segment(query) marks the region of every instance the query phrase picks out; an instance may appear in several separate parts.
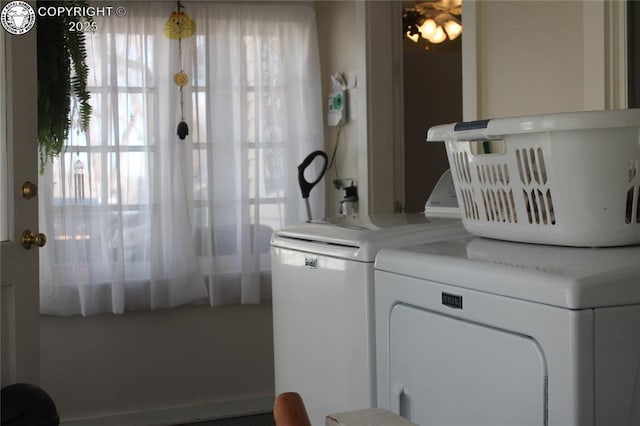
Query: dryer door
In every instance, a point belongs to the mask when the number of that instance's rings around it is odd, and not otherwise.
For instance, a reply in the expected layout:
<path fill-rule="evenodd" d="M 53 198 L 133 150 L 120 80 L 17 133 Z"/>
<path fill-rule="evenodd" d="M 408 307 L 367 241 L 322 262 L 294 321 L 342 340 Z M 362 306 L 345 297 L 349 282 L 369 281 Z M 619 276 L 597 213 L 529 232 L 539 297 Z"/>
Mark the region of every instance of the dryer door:
<path fill-rule="evenodd" d="M 422 425 L 546 425 L 546 368 L 543 354 L 538 344 L 529 337 L 467 321 L 422 309 L 400 304 L 393 308 L 390 317 L 390 408 L 415 423 Z"/>

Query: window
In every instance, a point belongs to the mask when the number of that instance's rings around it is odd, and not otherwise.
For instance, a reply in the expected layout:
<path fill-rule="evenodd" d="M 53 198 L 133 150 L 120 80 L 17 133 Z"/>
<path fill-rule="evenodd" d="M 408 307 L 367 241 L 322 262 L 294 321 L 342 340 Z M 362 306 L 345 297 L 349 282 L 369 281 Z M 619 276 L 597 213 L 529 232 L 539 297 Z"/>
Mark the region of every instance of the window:
<path fill-rule="evenodd" d="M 220 254 L 220 248 L 230 236 L 226 222 L 233 228 L 238 214 L 245 215 L 248 223 L 259 227 L 249 249 L 251 253 L 259 255 L 262 270 L 268 270 L 271 231 L 282 226 L 285 217 L 284 208 L 287 190 L 284 178 L 284 165 L 287 149 L 285 98 L 287 87 L 283 74 L 282 58 L 284 53 L 280 40 L 276 37 L 244 36 L 238 55 L 244 58 L 243 65 L 238 71 L 241 87 L 237 88 L 233 100 L 241 111 L 239 134 L 216 131 L 207 120 L 207 108 L 211 106 L 206 78 L 198 79 L 193 89 L 193 103 L 196 126 L 193 137 L 193 147 L 195 224 L 202 233 L 198 253 L 201 258 Z M 203 52 L 207 51 L 209 39 L 199 35 L 196 39 L 196 47 L 199 57 L 204 57 Z M 246 204 L 244 211 L 238 213 L 236 200 L 238 191 L 246 193 Z M 213 167 L 213 173 L 208 172 L 214 158 L 227 158 Z M 247 163 L 236 170 L 237 155 Z M 206 77 L 206 70 L 194 70 L 194 75 Z M 214 218 L 218 218 L 217 223 L 223 225 L 216 230 L 211 227 L 217 222 Z M 242 144 L 233 143 L 239 137 Z M 237 254 L 237 246 L 230 254 Z"/>
<path fill-rule="evenodd" d="M 144 224 L 150 221 L 149 169 L 154 156 L 156 135 L 153 124 L 156 86 L 151 74 L 144 73 L 145 68 L 153 67 L 153 38 L 139 35 L 106 34 L 102 37 L 87 37 L 88 58 L 87 63 L 91 70 L 88 82 L 93 108 L 91 127 L 87 133 L 79 131 L 76 104 L 72 102 L 72 130 L 66 151 L 59 160 L 53 162 L 53 215 L 58 219 L 54 223 L 54 236 L 55 254 L 69 256 L 74 251 L 62 249 L 59 245 L 84 244 L 88 249 L 86 263 L 117 262 L 119 257 L 129 262 L 149 262 L 149 251 L 143 242 L 150 240 L 149 229 Z M 105 221 L 101 227 L 104 232 L 88 232 L 87 222 Z M 57 257 L 55 263 L 64 263 L 78 259 Z M 109 52 L 104 58 L 100 52 Z"/>
<path fill-rule="evenodd" d="M 195 3 L 185 9 L 199 25 L 195 36 L 181 41 L 181 68 L 177 42 L 162 35 L 162 28 L 171 11 L 171 4 L 164 5 L 164 13 L 150 12 L 144 4 L 128 3 L 127 17 L 97 23 L 103 30 L 87 38 L 93 113 L 89 132 L 72 132 L 66 152 L 48 168 L 42 180 L 51 188 L 53 198 L 40 210 L 52 243 L 41 257 L 41 308 L 44 313 L 84 314 L 164 307 L 206 300 L 211 304 L 257 303 L 270 296 L 261 291 L 269 279 L 269 243 L 272 230 L 304 218 L 295 176 L 296 166 L 306 154 L 323 144 L 318 57 L 312 8 L 297 6 L 247 6 L 227 4 Z M 183 90 L 182 103 L 172 76 L 181 69 L 191 77 Z M 176 125 L 183 117 L 190 127 L 186 140 L 176 138 Z"/>

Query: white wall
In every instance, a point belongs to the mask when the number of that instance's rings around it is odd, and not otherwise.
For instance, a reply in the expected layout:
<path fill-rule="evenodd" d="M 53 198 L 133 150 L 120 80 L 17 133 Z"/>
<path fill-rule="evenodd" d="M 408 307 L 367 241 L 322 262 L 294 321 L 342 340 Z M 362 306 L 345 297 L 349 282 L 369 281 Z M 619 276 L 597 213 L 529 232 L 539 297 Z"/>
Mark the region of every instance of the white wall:
<path fill-rule="evenodd" d="M 123 315 L 106 315 L 84 318 L 41 317 L 41 385 L 53 398 L 65 425 L 152 425 L 269 411 L 272 407 L 274 395 L 272 325 L 271 304 L 225 307 L 187 307 L 149 312 L 136 312 Z"/>
<path fill-rule="evenodd" d="M 346 73 L 352 71 L 356 71 L 358 66 L 356 53 L 358 46 L 356 38 L 356 1 L 316 1 L 316 11 L 318 23 L 318 32 L 320 47 L 320 55 L 323 99 L 326 99 L 331 90 L 331 75 L 340 72 Z M 358 157 L 363 154 L 358 151 L 358 134 L 357 121 L 349 121 L 344 125 L 340 138 L 341 139 L 334 166 L 338 171 L 340 178 L 359 179 Z M 326 216 L 331 217 L 338 217 L 340 201 L 344 196 L 344 191 L 337 190 L 332 183 L 335 178 L 335 169 L 327 171 L 324 181 L 326 188 Z M 327 127 L 326 122 L 326 106 L 324 111 L 325 133 L 325 150 L 330 157 L 336 142 L 337 131 L 335 127 Z M 361 105 L 356 107 L 356 115 L 361 116 Z M 348 93 L 353 96 L 356 92 Z"/>
<path fill-rule="evenodd" d="M 463 22 L 465 34 L 475 30 L 477 46 L 463 45 L 463 65 L 465 84 L 465 120 L 530 114 L 626 107 L 626 84 L 620 76 L 624 74 L 624 2 L 603 0 L 569 1 L 481 1 L 464 2 Z M 477 90 L 477 98 L 470 88 L 470 82 Z"/>
<path fill-rule="evenodd" d="M 539 2 L 488 2 L 481 2 L 478 27 L 480 48 L 479 75 L 481 91 L 480 111 L 482 117 L 517 115 L 534 113 L 582 110 L 584 103 L 584 71 L 582 25 L 582 3 L 573 1 Z"/>
<path fill-rule="evenodd" d="M 323 1 L 315 1 L 318 16 L 323 92 L 326 98 L 330 90 L 330 76 L 337 72 L 355 71 L 357 76 L 357 88 L 347 94 L 355 101 L 356 117 L 344 126 L 337 156 L 337 165 L 340 177 L 357 179 L 361 218 L 369 214 L 392 213 L 396 204 L 402 201 L 403 182 L 402 173 L 403 158 L 402 145 L 401 82 L 401 3 L 393 0 L 381 1 Z M 344 193 L 335 189 L 331 183 L 335 176 L 332 169 L 324 180 L 327 187 L 327 216 L 336 216 Z M 336 140 L 336 128 L 326 128 L 325 150 L 331 155 Z"/>

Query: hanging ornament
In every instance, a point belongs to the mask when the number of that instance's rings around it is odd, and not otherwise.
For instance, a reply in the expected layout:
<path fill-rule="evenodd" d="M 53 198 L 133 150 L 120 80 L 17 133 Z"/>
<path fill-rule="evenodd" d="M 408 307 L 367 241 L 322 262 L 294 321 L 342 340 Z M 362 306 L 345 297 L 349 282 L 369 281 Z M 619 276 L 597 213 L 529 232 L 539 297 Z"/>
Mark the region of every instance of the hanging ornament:
<path fill-rule="evenodd" d="M 184 140 L 189 133 L 188 125 L 185 120 L 184 116 L 183 101 L 183 88 L 189 83 L 189 77 L 184 71 L 182 65 L 182 39 L 191 37 L 195 33 L 196 25 L 194 21 L 183 11 L 183 7 L 180 1 L 177 1 L 177 11 L 172 12 L 164 27 L 164 34 L 171 39 L 177 39 L 178 43 L 178 53 L 179 71 L 174 76 L 174 83 L 179 87 L 180 107 L 181 120 L 178 125 L 176 132 L 180 140 Z"/>
<path fill-rule="evenodd" d="M 76 152 L 77 159 L 72 166 L 72 173 L 73 179 L 71 188 L 74 195 L 74 199 L 75 203 L 82 202 L 85 198 L 84 173 L 85 169 L 85 165 L 80 159 L 79 140 L 76 147 L 77 151 Z M 70 132 L 68 140 L 71 145 L 74 139 L 79 137 L 81 127 L 80 124 L 80 119 L 77 102 L 73 101 L 71 106 L 70 119 L 70 128 L 75 130 L 75 138 L 72 132 Z"/>
<path fill-rule="evenodd" d="M 80 202 L 85 199 L 84 182 L 84 164 L 79 158 L 79 152 L 77 161 L 73 165 L 74 191 L 75 201 L 76 203 Z"/>
<path fill-rule="evenodd" d="M 178 11 L 172 12 L 164 27 L 164 35 L 171 39 L 182 39 L 191 37 L 195 33 L 196 27 L 196 23 L 182 10 L 184 7 L 179 0 L 177 3 Z"/>
<path fill-rule="evenodd" d="M 182 71 L 180 71 L 174 75 L 174 81 L 177 86 L 182 87 L 186 86 L 188 84 L 189 78 L 187 74 Z"/>
<path fill-rule="evenodd" d="M 178 137 L 182 140 L 186 139 L 185 138 L 189 133 L 188 124 L 184 121 L 182 121 L 178 123 L 177 129 L 177 133 Z"/>

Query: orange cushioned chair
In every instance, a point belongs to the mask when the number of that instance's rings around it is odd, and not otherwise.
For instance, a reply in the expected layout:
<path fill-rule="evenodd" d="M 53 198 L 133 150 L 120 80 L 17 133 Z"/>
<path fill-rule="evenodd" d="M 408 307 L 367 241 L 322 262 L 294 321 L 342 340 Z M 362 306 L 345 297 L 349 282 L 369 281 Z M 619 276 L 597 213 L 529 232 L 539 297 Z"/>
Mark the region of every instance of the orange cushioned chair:
<path fill-rule="evenodd" d="M 292 392 L 287 392 L 278 395 L 275 401 L 273 413 L 276 426 L 311 426 L 311 424 L 302 398 L 298 393 Z"/>

